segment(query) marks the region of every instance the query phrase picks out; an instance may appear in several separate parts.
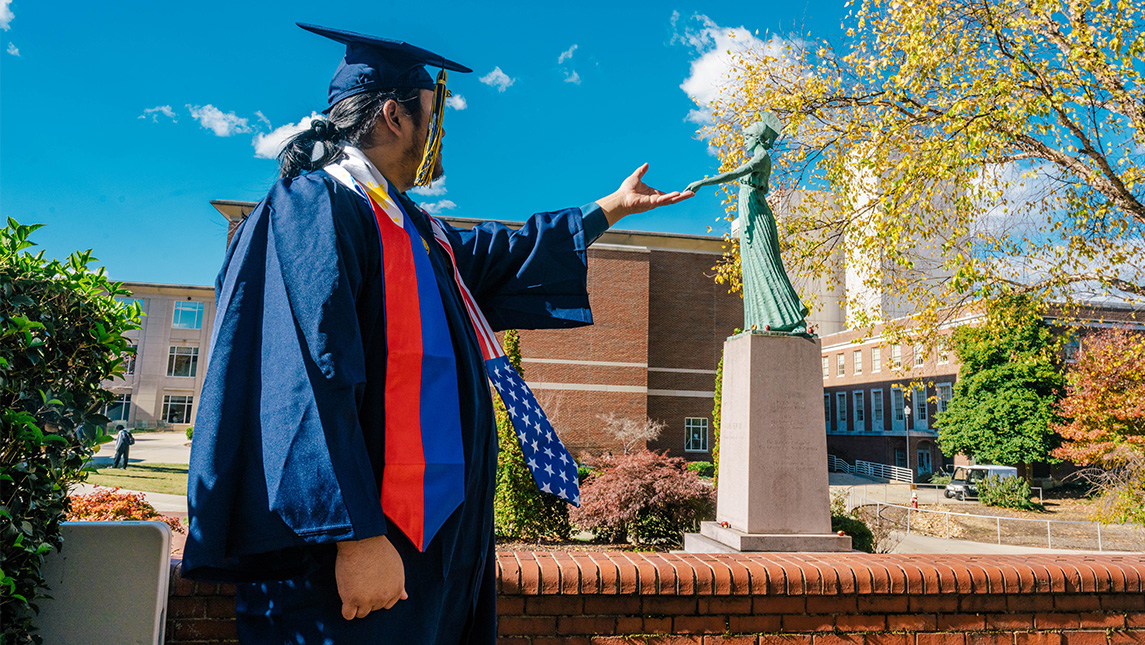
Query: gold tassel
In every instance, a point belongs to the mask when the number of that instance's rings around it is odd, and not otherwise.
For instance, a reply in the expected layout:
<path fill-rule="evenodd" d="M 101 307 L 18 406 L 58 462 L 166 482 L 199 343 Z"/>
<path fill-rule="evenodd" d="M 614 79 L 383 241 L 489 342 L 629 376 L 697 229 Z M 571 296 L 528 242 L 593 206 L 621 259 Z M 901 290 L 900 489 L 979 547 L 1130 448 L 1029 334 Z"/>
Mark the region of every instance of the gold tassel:
<path fill-rule="evenodd" d="M 442 69 L 437 75 L 430 128 L 422 158 L 417 174 L 415 184 L 419 186 L 427 186 L 433 181 L 433 172 L 440 158 L 441 144 L 443 133 L 442 124 L 446 98 L 448 94 L 446 88 L 446 70 Z"/>

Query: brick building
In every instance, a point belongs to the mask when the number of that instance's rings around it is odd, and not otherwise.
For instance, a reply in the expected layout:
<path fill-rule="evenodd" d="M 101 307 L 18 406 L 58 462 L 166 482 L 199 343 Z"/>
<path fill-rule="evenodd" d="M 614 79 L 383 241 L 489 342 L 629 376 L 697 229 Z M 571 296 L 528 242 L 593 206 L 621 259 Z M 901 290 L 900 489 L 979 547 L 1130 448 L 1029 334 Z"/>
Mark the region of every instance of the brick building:
<path fill-rule="evenodd" d="M 106 381 L 103 386 L 116 396 L 103 412 L 113 422 L 122 422 L 133 428 L 169 427 L 181 430 L 191 425 L 204 377 L 211 330 L 215 313 L 214 292 L 212 287 L 125 282 L 124 286 L 132 291 L 133 299 L 139 303 L 142 313 L 141 328 L 124 334 L 135 349 L 135 356 L 127 360 L 124 378 Z"/>
<path fill-rule="evenodd" d="M 919 475 L 937 470 L 944 464 L 967 461 L 962 455 L 955 459 L 944 457 L 939 448 L 935 420 L 937 413 L 944 411 L 951 398 L 960 367 L 957 355 L 950 348 L 950 336 L 958 326 L 980 324 L 983 318 L 979 313 L 971 312 L 945 323 L 936 347 L 895 344 L 884 339 L 882 327 L 877 327 L 868 334 L 865 330 L 847 330 L 822 337 L 822 364 L 824 387 L 824 422 L 828 437 L 828 452 L 851 463 L 857 459 L 909 468 Z M 1043 319 L 1059 333 L 1068 335 L 1062 358 L 1067 369 L 1088 333 L 1114 327 L 1145 331 L 1145 314 L 1140 307 L 1117 301 L 1107 301 L 1067 309 L 1061 306 L 1051 306 Z M 1048 464 L 1035 464 L 1033 477 L 1050 476 Z"/>

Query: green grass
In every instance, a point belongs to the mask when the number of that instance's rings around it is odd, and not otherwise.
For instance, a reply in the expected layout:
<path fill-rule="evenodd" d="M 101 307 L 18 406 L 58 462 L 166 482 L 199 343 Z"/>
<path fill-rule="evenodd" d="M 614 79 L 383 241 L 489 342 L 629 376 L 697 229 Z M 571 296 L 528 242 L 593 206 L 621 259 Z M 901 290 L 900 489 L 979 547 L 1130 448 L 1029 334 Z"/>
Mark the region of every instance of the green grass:
<path fill-rule="evenodd" d="M 107 467 L 91 473 L 85 483 L 108 487 L 121 487 L 128 490 L 181 495 L 186 495 L 188 464 L 150 463 L 130 464 L 126 470 Z"/>

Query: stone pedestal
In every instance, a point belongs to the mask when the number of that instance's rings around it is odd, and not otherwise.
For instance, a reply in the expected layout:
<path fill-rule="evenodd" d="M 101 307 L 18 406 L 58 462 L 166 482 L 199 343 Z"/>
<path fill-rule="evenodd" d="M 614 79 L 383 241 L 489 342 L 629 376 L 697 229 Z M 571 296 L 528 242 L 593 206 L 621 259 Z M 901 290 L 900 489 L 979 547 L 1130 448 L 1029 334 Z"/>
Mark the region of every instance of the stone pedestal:
<path fill-rule="evenodd" d="M 808 552 L 851 551 L 851 537 L 835 535 L 831 530 L 820 342 L 816 339 L 743 333 L 725 342 L 721 407 L 719 482 L 716 522 L 703 523 L 700 534 L 685 535 L 685 550 L 691 552 L 751 551 Z"/>

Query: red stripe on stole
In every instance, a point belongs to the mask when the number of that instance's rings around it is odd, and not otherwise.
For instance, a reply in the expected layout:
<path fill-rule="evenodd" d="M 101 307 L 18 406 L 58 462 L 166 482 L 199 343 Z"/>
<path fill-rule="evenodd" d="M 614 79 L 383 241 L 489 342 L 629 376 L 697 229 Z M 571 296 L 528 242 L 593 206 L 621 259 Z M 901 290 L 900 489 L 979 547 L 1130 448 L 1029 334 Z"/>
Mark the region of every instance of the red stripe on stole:
<path fill-rule="evenodd" d="M 416 271 L 408 233 L 389 218 L 382 208 L 370 199 L 381 237 L 385 293 L 384 298 L 387 350 L 385 397 L 385 465 L 383 473 L 381 500 L 383 511 L 406 535 L 421 552 L 424 546 L 424 476 L 425 468 L 420 415 L 422 354 L 421 316 Z"/>

